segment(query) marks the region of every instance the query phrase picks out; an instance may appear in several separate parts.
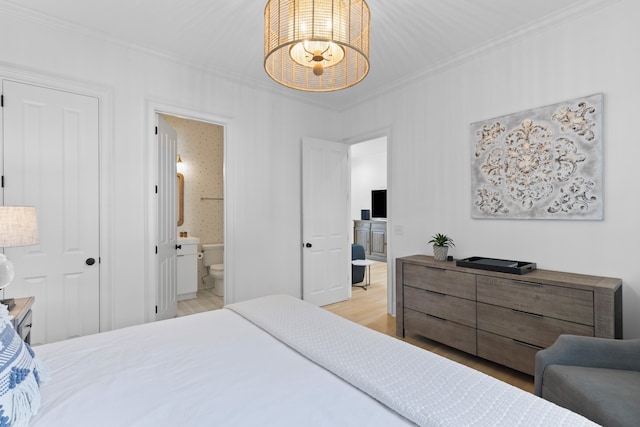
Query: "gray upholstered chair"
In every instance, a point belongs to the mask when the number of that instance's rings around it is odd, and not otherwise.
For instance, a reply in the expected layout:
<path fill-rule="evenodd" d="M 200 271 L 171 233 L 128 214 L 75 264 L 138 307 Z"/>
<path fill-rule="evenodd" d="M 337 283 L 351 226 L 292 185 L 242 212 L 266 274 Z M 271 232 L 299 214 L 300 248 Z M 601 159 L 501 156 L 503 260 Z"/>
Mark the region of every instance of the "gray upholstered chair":
<path fill-rule="evenodd" d="M 358 266 L 352 265 L 352 284 L 363 282 L 365 277 L 365 266 Z M 363 260 L 366 258 L 364 246 L 357 244 L 352 244 L 352 260 L 360 259 Z"/>
<path fill-rule="evenodd" d="M 537 353 L 535 371 L 535 391 L 536 395 L 580 414 L 604 426 L 640 426 L 640 339 L 626 340 L 619 340 L 569 335 L 561 335 L 553 345 Z"/>

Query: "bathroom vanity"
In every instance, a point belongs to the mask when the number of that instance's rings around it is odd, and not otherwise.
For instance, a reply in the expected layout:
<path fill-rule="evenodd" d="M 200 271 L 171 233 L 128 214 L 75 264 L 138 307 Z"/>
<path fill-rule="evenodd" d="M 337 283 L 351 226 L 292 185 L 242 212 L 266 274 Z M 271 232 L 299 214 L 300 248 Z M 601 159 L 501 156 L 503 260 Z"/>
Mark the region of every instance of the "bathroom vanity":
<path fill-rule="evenodd" d="M 177 238 L 177 301 L 196 298 L 198 286 L 197 270 L 198 254 L 198 246 L 200 242 L 199 238 L 195 237 Z"/>

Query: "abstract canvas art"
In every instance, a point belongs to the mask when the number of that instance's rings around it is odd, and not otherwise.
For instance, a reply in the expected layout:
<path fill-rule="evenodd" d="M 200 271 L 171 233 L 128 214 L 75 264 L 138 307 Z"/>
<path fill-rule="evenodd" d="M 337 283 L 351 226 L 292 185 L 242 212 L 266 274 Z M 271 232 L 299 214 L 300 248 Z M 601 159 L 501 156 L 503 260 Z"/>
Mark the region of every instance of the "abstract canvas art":
<path fill-rule="evenodd" d="M 471 124 L 472 157 L 471 164 L 472 218 L 587 220 L 603 220 L 603 144 L 602 137 L 603 97 L 601 93 L 590 96 L 508 115 Z"/>

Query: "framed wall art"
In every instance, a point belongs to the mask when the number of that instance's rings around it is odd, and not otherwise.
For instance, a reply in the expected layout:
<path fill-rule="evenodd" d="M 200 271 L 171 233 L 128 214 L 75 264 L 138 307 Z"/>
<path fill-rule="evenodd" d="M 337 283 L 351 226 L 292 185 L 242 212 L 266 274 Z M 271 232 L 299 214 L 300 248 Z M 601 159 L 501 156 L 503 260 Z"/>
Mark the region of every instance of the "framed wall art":
<path fill-rule="evenodd" d="M 603 220 L 603 143 L 602 138 L 603 94 L 595 94 L 590 96 L 508 115 L 471 124 L 470 132 L 472 144 L 471 177 L 472 218 L 595 220 Z"/>

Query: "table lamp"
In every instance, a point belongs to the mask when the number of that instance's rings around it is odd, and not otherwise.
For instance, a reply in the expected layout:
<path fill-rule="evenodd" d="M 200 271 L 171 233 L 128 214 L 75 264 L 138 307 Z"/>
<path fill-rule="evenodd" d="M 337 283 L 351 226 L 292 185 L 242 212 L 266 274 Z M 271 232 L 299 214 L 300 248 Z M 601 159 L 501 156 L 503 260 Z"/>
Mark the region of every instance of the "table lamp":
<path fill-rule="evenodd" d="M 36 212 L 34 207 L 18 206 L 0 206 L 0 247 L 2 248 L 33 245 L 39 242 Z M 4 288 L 14 279 L 14 269 L 13 264 L 4 254 L 0 254 L 0 289 Z M 13 298 L 0 301 L 0 303 L 7 305 L 10 311 L 15 304 Z"/>

